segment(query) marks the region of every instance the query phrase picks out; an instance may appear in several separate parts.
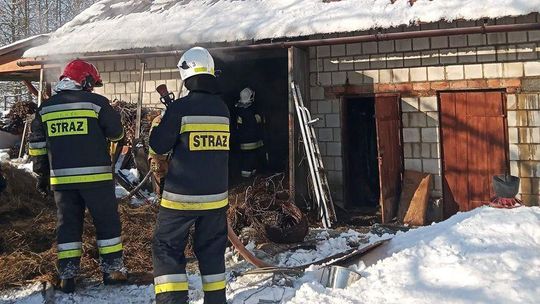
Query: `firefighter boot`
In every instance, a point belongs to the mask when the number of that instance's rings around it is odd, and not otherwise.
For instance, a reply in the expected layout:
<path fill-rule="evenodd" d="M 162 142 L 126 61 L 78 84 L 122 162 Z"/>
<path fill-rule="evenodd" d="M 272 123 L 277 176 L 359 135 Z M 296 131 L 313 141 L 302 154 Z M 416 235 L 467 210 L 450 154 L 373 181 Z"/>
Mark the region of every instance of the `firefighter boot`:
<path fill-rule="evenodd" d="M 59 288 L 62 292 L 67 293 L 73 293 L 75 290 L 76 283 L 74 278 L 71 278 L 67 279 L 61 279 L 59 284 Z"/>

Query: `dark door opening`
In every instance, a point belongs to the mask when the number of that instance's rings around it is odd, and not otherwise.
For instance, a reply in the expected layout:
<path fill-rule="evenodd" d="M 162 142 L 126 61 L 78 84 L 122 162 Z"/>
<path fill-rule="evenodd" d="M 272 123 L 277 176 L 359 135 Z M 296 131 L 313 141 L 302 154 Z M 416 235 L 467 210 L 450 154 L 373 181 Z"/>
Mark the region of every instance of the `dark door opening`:
<path fill-rule="evenodd" d="M 374 212 L 378 209 L 380 196 L 379 173 L 377 137 L 377 132 L 375 112 L 375 97 L 356 97 L 346 99 L 344 105 L 344 123 L 343 128 L 345 159 L 345 204 L 347 209 L 358 209 L 363 211 Z"/>

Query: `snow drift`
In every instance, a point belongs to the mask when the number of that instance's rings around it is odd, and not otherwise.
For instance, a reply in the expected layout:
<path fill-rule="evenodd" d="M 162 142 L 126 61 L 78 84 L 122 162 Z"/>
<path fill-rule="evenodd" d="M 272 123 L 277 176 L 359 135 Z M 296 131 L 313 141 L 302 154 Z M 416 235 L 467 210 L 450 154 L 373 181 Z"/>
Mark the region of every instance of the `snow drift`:
<path fill-rule="evenodd" d="M 310 273 L 289 285 L 265 287 L 256 276 L 241 277 L 228 283 L 228 295 L 232 303 L 257 303 L 261 300 L 277 300 L 282 299 L 282 303 L 323 303 L 334 304 L 357 303 L 527 303 L 537 303 L 540 298 L 540 220 L 540 207 L 523 207 L 507 210 L 484 207 L 469 212 L 457 214 L 447 221 L 396 235 L 386 249 L 390 256 L 367 268 L 358 268 L 364 277 L 346 289 L 326 289 L 311 278 Z M 86 289 L 73 296 L 55 294 L 56 303 L 114 303 L 114 298 L 123 303 L 148 303 L 152 301 L 151 286 L 134 286 L 112 289 L 100 286 Z M 23 303 L 37 303 L 36 294 L 29 296 L 29 289 L 0 296 L 0 301 Z M 340 238 L 351 238 L 353 233 L 348 231 L 335 240 L 322 238 L 321 242 L 338 244 Z M 193 290 L 190 294 L 194 303 L 202 303 L 201 293 Z M 190 282 L 195 289 L 199 284 L 190 275 Z M 327 248 L 320 243 L 317 248 Z M 320 253 L 313 250 L 314 257 Z"/>
<path fill-rule="evenodd" d="M 29 57 L 65 54 L 78 54 L 143 48 L 166 47 L 184 47 L 198 43 L 231 42 L 305 36 L 315 34 L 358 31 L 376 28 L 384 28 L 420 22 L 452 21 L 457 19 L 478 20 L 485 17 L 490 18 L 523 15 L 540 10 L 540 0 L 418 0 L 411 6 L 408 0 L 397 0 L 392 4 L 390 0 L 346 0 L 330 2 L 321 0 L 255 0 L 249 1 L 227 0 L 158 0 L 148 1 L 126 0 L 103 0 L 91 6 L 55 32 L 46 44 L 28 50 L 23 56 Z"/>

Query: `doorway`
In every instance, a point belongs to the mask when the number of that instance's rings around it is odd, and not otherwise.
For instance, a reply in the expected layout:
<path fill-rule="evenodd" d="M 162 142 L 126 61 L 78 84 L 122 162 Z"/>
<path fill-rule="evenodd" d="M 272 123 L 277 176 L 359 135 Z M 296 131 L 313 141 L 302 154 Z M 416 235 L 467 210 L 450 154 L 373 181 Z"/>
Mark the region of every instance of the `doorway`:
<path fill-rule="evenodd" d="M 509 173 L 507 149 L 507 125 L 505 111 L 505 96 L 503 91 L 463 91 L 459 92 L 439 92 L 440 108 L 443 167 L 443 180 L 444 214 L 446 218 L 460 211 L 467 211 L 482 205 L 490 200 L 494 195 L 491 184 L 492 175 Z"/>
<path fill-rule="evenodd" d="M 380 192 L 379 181 L 377 138 L 375 112 L 375 97 L 357 97 L 348 99 L 345 103 L 344 132 L 345 155 L 346 193 L 345 197 L 347 209 L 352 209 L 366 211 L 374 211 L 378 210 Z"/>

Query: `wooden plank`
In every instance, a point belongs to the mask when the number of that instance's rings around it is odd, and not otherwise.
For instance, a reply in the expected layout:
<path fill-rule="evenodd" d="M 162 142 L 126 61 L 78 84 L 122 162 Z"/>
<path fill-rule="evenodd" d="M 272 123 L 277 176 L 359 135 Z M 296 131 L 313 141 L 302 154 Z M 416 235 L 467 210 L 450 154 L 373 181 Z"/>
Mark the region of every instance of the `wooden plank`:
<path fill-rule="evenodd" d="M 427 177 L 430 174 L 409 170 L 405 170 L 403 180 L 402 187 L 398 209 L 398 223 L 404 223 L 406 216 L 411 208 L 411 204 L 419 187 L 421 184 L 423 179 Z"/>
<path fill-rule="evenodd" d="M 422 226 L 426 224 L 426 218 L 429 199 L 431 182 L 432 182 L 432 174 L 428 174 L 423 177 L 418 186 L 411 199 L 409 208 L 406 213 L 404 218 L 403 223 L 414 226 Z"/>

